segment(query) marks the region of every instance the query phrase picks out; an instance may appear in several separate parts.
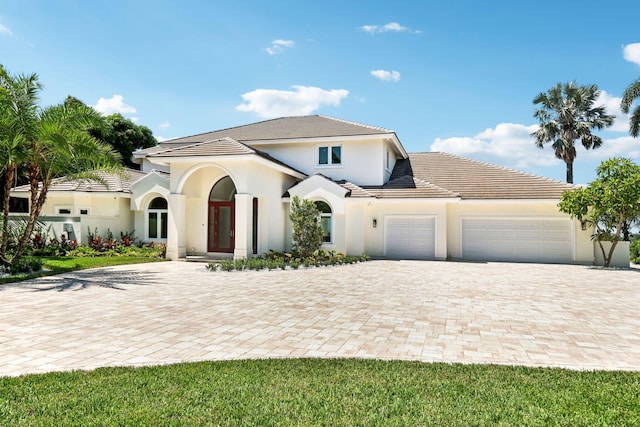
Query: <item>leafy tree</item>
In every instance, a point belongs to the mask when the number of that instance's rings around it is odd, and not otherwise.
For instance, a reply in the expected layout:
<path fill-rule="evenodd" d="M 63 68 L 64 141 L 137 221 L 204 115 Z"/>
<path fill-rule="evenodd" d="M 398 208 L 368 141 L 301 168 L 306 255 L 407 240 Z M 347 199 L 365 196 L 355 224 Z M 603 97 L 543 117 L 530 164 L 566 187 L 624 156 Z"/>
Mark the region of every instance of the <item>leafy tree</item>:
<path fill-rule="evenodd" d="M 102 121 L 100 115 L 90 107 L 73 103 L 64 103 L 43 108 L 38 107 L 38 94 L 42 87 L 36 74 L 15 76 L 8 73 L 4 67 L 0 64 L 0 148 L 3 152 L 1 167 L 6 177 L 2 221 L 2 232 L 0 236 L 0 265 L 11 265 L 19 260 L 28 242 L 47 197 L 49 187 L 56 176 L 66 175 L 71 178 L 100 179 L 95 173 L 96 169 L 119 170 L 120 156 L 107 145 L 90 136 L 87 130 L 93 127 L 100 128 Z M 28 218 L 14 248 L 9 250 L 8 216 L 9 212 L 9 189 L 14 178 L 21 168 L 27 173 L 30 190 L 30 201 Z"/>
<path fill-rule="evenodd" d="M 149 148 L 157 145 L 157 141 L 149 128 L 145 126 L 137 125 L 130 120 L 125 118 L 118 113 L 104 117 L 104 126 L 91 129 L 90 132 L 92 136 L 111 145 L 115 150 L 121 154 L 123 164 L 128 167 L 137 168 L 137 165 L 132 162 L 132 156 L 134 151 L 138 149 Z"/>
<path fill-rule="evenodd" d="M 615 116 L 606 114 L 604 105 L 594 107 L 593 105 L 600 94 L 597 85 L 581 86 L 572 82 L 564 84 L 559 83 L 546 92 L 542 92 L 534 98 L 533 103 L 540 106 L 533 115 L 539 120 L 540 128 L 531 134 L 536 138 L 535 144 L 542 149 L 546 143 L 552 143 L 556 158 L 563 160 L 566 164 L 566 179 L 568 183 L 573 183 L 573 164 L 576 154 L 575 141 L 580 140 L 585 149 L 594 149 L 602 146 L 602 139 L 592 133 L 592 129 L 602 129 L 613 124 Z"/>
<path fill-rule="evenodd" d="M 293 239 L 293 251 L 303 257 L 312 256 L 315 251 L 319 250 L 322 244 L 323 230 L 319 220 L 320 218 L 320 213 L 314 202 L 306 199 L 301 199 L 297 196 L 293 196 L 289 217 L 291 221 L 293 230 L 292 241 Z"/>
<path fill-rule="evenodd" d="M 640 101 L 640 78 L 630 84 L 630 85 L 624 92 L 621 102 L 621 109 L 623 113 L 629 113 L 631 107 L 634 101 L 636 100 Z M 630 119 L 630 135 L 637 138 L 640 134 L 640 103 L 633 110 Z"/>
<path fill-rule="evenodd" d="M 631 160 L 623 158 L 612 158 L 601 163 L 596 170 L 598 177 L 585 188 L 580 188 L 567 191 L 562 195 L 559 207 L 561 212 L 567 213 L 581 221 L 586 221 L 594 227 L 593 238 L 598 244 L 605 260 L 605 267 L 609 266 L 616 246 L 622 235 L 624 224 L 640 221 L 640 166 L 634 164 Z M 611 241 L 611 246 L 607 254 L 601 241 Z"/>
<path fill-rule="evenodd" d="M 157 141 L 148 127 L 137 124 L 117 113 L 104 117 L 103 125 L 89 129 L 89 133 L 94 137 L 101 141 L 105 142 L 112 146 L 115 150 L 121 154 L 123 164 L 128 167 L 133 168 L 138 168 L 131 160 L 133 152 L 138 149 L 150 148 L 157 145 Z M 66 105 L 85 105 L 81 100 L 69 95 L 65 101 Z"/>

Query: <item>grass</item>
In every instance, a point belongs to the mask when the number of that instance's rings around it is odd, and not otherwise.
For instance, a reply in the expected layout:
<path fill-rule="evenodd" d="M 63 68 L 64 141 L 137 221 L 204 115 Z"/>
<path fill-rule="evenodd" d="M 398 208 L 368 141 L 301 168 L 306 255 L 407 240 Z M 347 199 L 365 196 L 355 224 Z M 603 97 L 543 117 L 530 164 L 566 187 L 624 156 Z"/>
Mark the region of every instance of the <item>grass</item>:
<path fill-rule="evenodd" d="M 109 425 L 131 426 L 184 425 L 258 425 L 262 426 L 291 425 L 340 425 L 393 426 L 433 425 L 443 426 L 465 425 L 565 425 L 569 426 L 640 425 L 640 372 L 581 372 L 557 369 L 477 365 L 426 364 L 417 362 L 329 359 L 277 359 L 196 363 L 144 368 L 105 368 L 90 372 L 55 373 L 14 378 L 0 378 L 0 425 L 25 426 L 63 425 L 68 426 Z"/>
<path fill-rule="evenodd" d="M 45 270 L 37 272 L 6 277 L 0 277 L 0 284 L 17 282 L 33 278 L 57 274 L 72 271 L 92 268 L 141 263 L 165 261 L 165 259 L 158 258 L 138 257 L 81 257 L 64 256 L 60 257 L 41 257 L 44 262 L 43 267 Z"/>

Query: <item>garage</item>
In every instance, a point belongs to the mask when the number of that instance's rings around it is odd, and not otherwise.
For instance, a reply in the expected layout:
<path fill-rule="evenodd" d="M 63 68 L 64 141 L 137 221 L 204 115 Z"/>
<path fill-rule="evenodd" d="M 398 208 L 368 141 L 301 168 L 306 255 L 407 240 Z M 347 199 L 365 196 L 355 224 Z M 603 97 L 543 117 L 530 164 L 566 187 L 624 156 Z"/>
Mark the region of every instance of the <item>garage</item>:
<path fill-rule="evenodd" d="M 435 217 L 431 216 L 385 216 L 385 227 L 384 234 L 385 256 L 389 258 L 406 259 L 419 259 L 432 260 L 435 256 Z"/>
<path fill-rule="evenodd" d="M 571 221 L 566 219 L 527 219 L 463 218 L 461 223 L 462 243 L 462 258 L 469 260 L 523 262 L 562 263 L 571 263 L 572 257 Z"/>

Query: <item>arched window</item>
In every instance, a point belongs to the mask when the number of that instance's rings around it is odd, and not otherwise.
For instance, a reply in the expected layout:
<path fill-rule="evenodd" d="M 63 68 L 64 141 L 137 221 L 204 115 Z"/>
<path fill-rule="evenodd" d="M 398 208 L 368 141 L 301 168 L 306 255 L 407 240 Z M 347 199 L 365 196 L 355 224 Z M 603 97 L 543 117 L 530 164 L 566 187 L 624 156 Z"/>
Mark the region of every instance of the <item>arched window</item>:
<path fill-rule="evenodd" d="M 236 193 L 236 188 L 234 182 L 228 175 L 218 181 L 211 190 L 209 198 L 209 202 L 228 201 L 234 201 Z"/>
<path fill-rule="evenodd" d="M 316 208 L 320 211 L 320 223 L 323 230 L 323 243 L 332 243 L 332 211 L 330 206 L 326 202 L 322 201 L 315 201 Z"/>
<path fill-rule="evenodd" d="M 147 235 L 147 239 L 167 239 L 168 205 L 166 199 L 160 197 L 156 197 L 149 203 L 147 216 L 148 220 Z"/>

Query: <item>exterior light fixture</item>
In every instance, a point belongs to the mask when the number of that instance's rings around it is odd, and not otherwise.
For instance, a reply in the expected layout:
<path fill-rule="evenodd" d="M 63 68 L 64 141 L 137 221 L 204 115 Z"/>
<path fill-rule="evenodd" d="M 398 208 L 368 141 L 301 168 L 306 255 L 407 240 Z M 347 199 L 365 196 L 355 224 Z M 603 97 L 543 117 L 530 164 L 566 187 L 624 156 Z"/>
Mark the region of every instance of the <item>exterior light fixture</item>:
<path fill-rule="evenodd" d="M 587 229 L 587 221 L 585 220 L 581 220 L 581 230 L 583 230 L 583 231 Z"/>
<path fill-rule="evenodd" d="M 375 218 L 373 218 L 372 224 L 373 228 L 376 228 L 377 226 L 377 219 Z"/>

